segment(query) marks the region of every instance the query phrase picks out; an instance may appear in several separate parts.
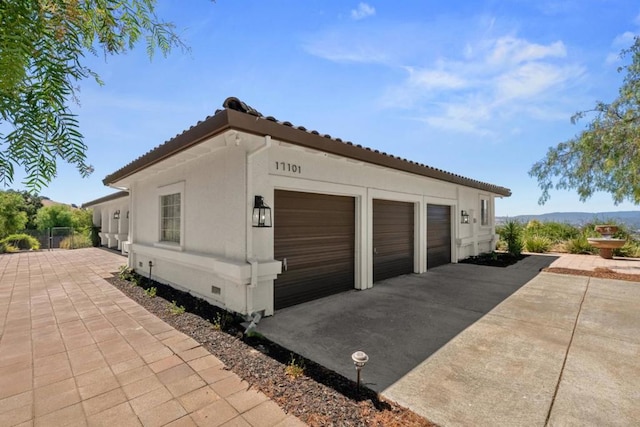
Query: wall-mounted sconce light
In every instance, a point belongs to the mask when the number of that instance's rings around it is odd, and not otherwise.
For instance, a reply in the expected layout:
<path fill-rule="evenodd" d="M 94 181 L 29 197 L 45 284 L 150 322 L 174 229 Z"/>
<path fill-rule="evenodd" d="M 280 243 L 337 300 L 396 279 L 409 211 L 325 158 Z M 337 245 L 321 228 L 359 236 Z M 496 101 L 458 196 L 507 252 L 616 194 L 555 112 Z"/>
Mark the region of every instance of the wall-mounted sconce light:
<path fill-rule="evenodd" d="M 262 196 L 256 195 L 254 199 L 254 204 L 252 222 L 253 227 L 272 227 L 271 212 L 271 208 L 265 204 Z"/>
<path fill-rule="evenodd" d="M 130 211 L 127 211 L 126 218 L 129 219 L 129 217 Z"/>
<path fill-rule="evenodd" d="M 469 215 L 467 211 L 463 210 L 461 212 L 461 223 L 464 224 L 469 224 Z"/>
<path fill-rule="evenodd" d="M 119 219 L 120 217 L 120 210 L 116 210 L 113 215 L 113 219 Z"/>

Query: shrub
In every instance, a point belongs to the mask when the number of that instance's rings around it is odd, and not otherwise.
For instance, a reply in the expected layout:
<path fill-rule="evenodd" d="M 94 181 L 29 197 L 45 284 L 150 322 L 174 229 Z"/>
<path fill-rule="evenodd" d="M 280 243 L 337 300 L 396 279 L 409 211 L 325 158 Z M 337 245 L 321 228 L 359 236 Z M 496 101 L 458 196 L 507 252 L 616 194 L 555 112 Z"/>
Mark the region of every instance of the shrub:
<path fill-rule="evenodd" d="M 179 315 L 184 314 L 186 310 L 184 306 L 182 305 L 178 306 L 176 301 L 174 300 L 173 300 L 169 308 L 170 313 L 173 315 Z"/>
<path fill-rule="evenodd" d="M 20 250 L 40 250 L 40 245 L 39 241 L 35 238 L 27 234 L 13 234 L 6 237 L 0 241 L 0 243 L 3 243 L 7 246 L 12 246 Z M 9 252 L 8 250 L 5 252 Z"/>
<path fill-rule="evenodd" d="M 580 236 L 580 230 L 576 227 L 570 224 L 554 222 L 541 222 L 536 220 L 532 220 L 527 225 L 524 231 L 525 238 L 535 236 L 543 236 L 551 240 L 551 244 L 562 242 Z"/>
<path fill-rule="evenodd" d="M 507 246 L 507 251 L 511 254 L 516 256 L 521 254 L 522 248 L 522 225 L 518 221 L 510 220 L 503 226 L 496 230 L 500 235 L 501 239 L 505 241 Z"/>
<path fill-rule="evenodd" d="M 538 253 L 544 253 L 549 251 L 553 243 L 548 237 L 539 235 L 534 235 L 525 238 L 524 245 L 525 249 L 529 252 Z"/>
<path fill-rule="evenodd" d="M 157 294 L 157 287 L 150 287 L 144 291 L 146 295 L 152 298 L 154 298 Z"/>
<path fill-rule="evenodd" d="M 97 226 L 93 225 L 95 226 L 91 226 L 90 231 L 90 239 L 94 247 L 100 247 L 101 245 L 101 239 L 99 235 L 100 231 L 101 231 L 101 227 Z"/>
<path fill-rule="evenodd" d="M 119 269 L 118 277 L 122 280 L 129 281 L 134 285 L 138 285 L 141 281 L 141 276 L 135 272 L 134 268 L 131 268 L 126 265 L 122 265 Z"/>
<path fill-rule="evenodd" d="M 60 248 L 65 249 L 74 249 L 92 247 L 92 243 L 89 237 L 83 234 L 76 233 L 63 239 L 60 243 Z"/>
<path fill-rule="evenodd" d="M 622 248 L 614 249 L 614 256 L 629 257 L 636 258 L 640 257 L 640 242 L 629 240 L 625 244 Z"/>
<path fill-rule="evenodd" d="M 591 254 L 596 253 L 596 249 L 590 245 L 585 234 L 583 234 L 575 238 L 569 240 L 565 244 L 565 250 L 572 254 Z"/>
<path fill-rule="evenodd" d="M 296 361 L 292 354 L 290 362 L 285 369 L 285 373 L 292 379 L 296 379 L 304 375 L 304 365 L 303 361 Z"/>

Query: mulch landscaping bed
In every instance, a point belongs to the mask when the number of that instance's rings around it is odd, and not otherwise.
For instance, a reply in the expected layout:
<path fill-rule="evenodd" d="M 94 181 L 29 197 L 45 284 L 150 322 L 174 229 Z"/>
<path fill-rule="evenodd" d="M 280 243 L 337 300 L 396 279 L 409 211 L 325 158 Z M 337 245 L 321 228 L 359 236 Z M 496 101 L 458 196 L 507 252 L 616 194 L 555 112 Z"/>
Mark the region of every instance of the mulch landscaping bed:
<path fill-rule="evenodd" d="M 579 270 L 564 268 L 545 268 L 541 271 L 553 273 L 575 275 L 611 279 L 629 281 L 636 282 L 640 282 L 640 275 L 634 274 L 619 273 L 607 268 L 599 267 L 592 271 L 586 270 Z"/>
<path fill-rule="evenodd" d="M 407 409 L 384 399 L 370 389 L 362 387 L 358 393 L 355 382 L 323 367 L 257 335 L 247 337 L 241 324 L 242 320 L 200 299 L 167 286 L 139 278 L 142 287 L 114 275 L 109 282 L 143 307 L 175 328 L 196 340 L 224 363 L 226 367 L 248 382 L 250 386 L 266 394 L 286 411 L 312 426 L 431 426 L 435 425 Z M 304 376 L 291 378 L 286 372 L 287 365 L 304 366 Z M 183 314 L 172 314 L 171 308 L 184 306 L 186 310 Z M 153 285 L 158 291 L 153 298 L 144 292 Z"/>
<path fill-rule="evenodd" d="M 515 255 L 509 253 L 495 252 L 490 253 L 485 253 L 475 256 L 471 256 L 457 262 L 461 263 L 497 267 L 506 267 L 514 264 L 528 256 L 523 254 Z"/>

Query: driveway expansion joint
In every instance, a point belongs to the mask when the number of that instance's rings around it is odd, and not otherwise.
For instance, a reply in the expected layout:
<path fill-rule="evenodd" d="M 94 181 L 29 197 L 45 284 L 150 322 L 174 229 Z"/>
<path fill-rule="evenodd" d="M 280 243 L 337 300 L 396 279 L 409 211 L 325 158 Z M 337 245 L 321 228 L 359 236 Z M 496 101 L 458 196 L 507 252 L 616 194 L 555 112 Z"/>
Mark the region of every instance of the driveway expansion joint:
<path fill-rule="evenodd" d="M 583 305 L 588 291 L 591 280 L 591 277 L 587 281 L 581 300 L 578 312 L 575 319 L 573 328 L 570 339 L 568 344 L 555 388 L 549 407 L 546 417 L 545 426 L 548 426 L 553 409 L 559 389 L 562 380 L 568 357 L 575 335 L 578 323 L 582 310 Z"/>

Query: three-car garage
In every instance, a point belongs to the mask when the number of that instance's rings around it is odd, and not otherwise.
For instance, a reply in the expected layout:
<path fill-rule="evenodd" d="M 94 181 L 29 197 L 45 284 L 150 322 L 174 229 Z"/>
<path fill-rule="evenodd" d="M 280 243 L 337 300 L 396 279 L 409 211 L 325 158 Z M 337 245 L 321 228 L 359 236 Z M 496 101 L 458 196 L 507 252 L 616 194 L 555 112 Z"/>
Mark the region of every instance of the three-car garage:
<path fill-rule="evenodd" d="M 282 272 L 274 282 L 274 309 L 280 309 L 333 294 L 351 290 L 355 288 L 357 214 L 355 197 L 283 190 L 274 190 L 274 258 L 282 262 Z M 380 199 L 374 198 L 372 202 L 372 270 L 373 282 L 416 272 L 416 238 L 418 203 Z M 426 239 L 428 268 L 451 262 L 451 206 L 428 204 L 427 209 L 427 232 Z"/>

